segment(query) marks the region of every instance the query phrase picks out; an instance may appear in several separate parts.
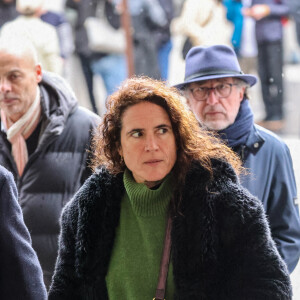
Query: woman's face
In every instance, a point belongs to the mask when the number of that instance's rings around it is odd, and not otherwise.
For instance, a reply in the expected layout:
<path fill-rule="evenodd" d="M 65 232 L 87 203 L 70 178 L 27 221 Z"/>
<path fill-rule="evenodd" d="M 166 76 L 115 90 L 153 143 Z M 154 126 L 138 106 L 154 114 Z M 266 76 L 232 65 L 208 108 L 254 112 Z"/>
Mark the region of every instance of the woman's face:
<path fill-rule="evenodd" d="M 136 182 L 141 183 L 145 183 L 149 186 L 153 183 L 163 179 L 172 169 L 177 159 L 175 138 L 170 120 L 166 111 L 161 107 L 155 104 L 148 102 L 143 102 L 129 107 L 124 113 L 122 117 L 121 144 L 119 151 L 120 155 L 122 156 L 127 167 L 131 171 Z"/>

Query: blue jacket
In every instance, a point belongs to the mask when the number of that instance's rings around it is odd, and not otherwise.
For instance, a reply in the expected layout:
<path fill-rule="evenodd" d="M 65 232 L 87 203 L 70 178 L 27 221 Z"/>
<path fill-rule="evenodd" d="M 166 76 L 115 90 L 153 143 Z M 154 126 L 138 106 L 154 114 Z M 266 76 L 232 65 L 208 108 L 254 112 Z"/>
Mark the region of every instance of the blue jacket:
<path fill-rule="evenodd" d="M 17 200 L 17 190 L 11 173 L 0 165 L 0 299 L 42 300 L 47 299 L 46 290 L 43 281 L 42 271 L 36 254 L 32 248 L 30 236 L 23 220 L 22 212 Z"/>
<path fill-rule="evenodd" d="M 300 223 L 298 205 L 296 204 L 297 194 L 296 186 L 291 157 L 289 150 L 285 143 L 272 133 L 255 124 L 245 145 L 241 145 L 234 149 L 242 158 L 244 167 L 248 169 L 248 174 L 241 178 L 242 185 L 248 189 L 251 193 L 259 198 L 262 202 L 268 218 L 273 238 L 276 242 L 277 248 L 288 266 L 289 272 L 292 272 L 296 266 L 300 255 Z"/>
<path fill-rule="evenodd" d="M 238 54 L 241 44 L 242 35 L 243 21 L 242 9 L 242 5 L 241 1 L 231 0 L 224 0 L 223 3 L 225 6 L 227 10 L 227 12 L 226 16 L 228 20 L 232 22 L 234 26 L 234 30 L 233 32 L 231 41 L 235 51 Z"/>

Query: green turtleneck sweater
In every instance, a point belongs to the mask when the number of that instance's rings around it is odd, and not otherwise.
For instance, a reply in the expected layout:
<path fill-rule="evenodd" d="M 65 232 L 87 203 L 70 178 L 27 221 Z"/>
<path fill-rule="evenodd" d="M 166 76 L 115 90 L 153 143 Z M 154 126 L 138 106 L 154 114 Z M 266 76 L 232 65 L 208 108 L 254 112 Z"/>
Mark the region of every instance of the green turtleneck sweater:
<path fill-rule="evenodd" d="M 158 189 L 152 190 L 148 188 L 143 184 L 136 183 L 129 170 L 125 171 L 123 179 L 126 192 L 121 203 L 121 211 L 119 228 L 117 228 L 115 240 L 106 280 L 109 299 L 114 300 L 126 299 L 131 300 L 152 299 L 155 295 L 159 272 L 165 234 L 167 218 L 167 212 L 172 194 L 172 176 L 168 175 Z M 170 263 L 167 282 L 166 295 L 167 300 L 173 299 L 174 291 L 172 264 Z"/>

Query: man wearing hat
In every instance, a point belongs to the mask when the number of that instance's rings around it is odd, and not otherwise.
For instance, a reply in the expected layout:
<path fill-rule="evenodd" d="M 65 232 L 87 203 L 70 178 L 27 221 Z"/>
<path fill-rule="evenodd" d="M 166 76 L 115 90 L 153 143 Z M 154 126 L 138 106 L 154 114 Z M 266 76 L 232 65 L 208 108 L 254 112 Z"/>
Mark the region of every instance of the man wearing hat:
<path fill-rule="evenodd" d="M 222 45 L 215 45 L 210 47 L 194 47 L 188 53 L 186 58 L 185 79 L 183 83 L 176 85 L 179 89 L 183 90 L 191 109 L 194 113 L 200 124 L 218 133 L 223 140 L 241 157 L 244 166 L 249 172 L 241 178 L 242 185 L 262 201 L 270 223 L 271 231 L 279 252 L 285 261 L 290 273 L 296 268 L 300 253 L 300 223 L 295 180 L 290 152 L 286 144 L 271 132 L 255 124 L 247 95 L 247 89 L 255 84 L 257 80 L 255 76 L 244 74 L 241 70 L 236 56 L 232 48 Z"/>

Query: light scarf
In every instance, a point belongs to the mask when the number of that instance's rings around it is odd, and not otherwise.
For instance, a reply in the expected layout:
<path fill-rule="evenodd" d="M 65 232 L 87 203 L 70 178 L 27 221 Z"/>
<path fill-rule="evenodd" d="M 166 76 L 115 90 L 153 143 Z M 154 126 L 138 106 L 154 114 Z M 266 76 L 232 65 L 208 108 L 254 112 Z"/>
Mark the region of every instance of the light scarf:
<path fill-rule="evenodd" d="M 18 172 L 20 176 L 22 175 L 26 164 L 28 160 L 28 155 L 27 146 L 25 141 L 33 132 L 36 128 L 39 122 L 41 114 L 40 95 L 40 91 L 38 87 L 36 97 L 34 101 L 27 111 L 19 120 L 14 123 L 8 118 L 3 110 L 1 110 L 1 119 L 4 126 L 7 132 L 7 138 L 12 146 L 12 154 L 14 159 L 17 166 Z"/>

